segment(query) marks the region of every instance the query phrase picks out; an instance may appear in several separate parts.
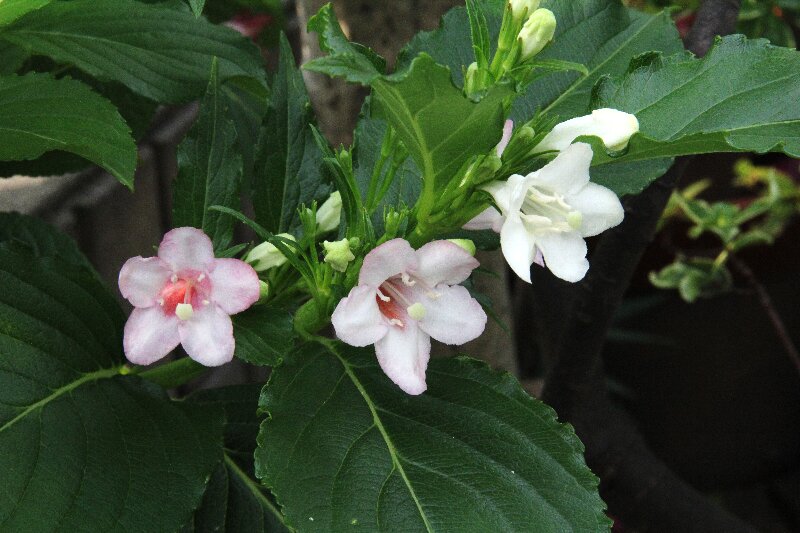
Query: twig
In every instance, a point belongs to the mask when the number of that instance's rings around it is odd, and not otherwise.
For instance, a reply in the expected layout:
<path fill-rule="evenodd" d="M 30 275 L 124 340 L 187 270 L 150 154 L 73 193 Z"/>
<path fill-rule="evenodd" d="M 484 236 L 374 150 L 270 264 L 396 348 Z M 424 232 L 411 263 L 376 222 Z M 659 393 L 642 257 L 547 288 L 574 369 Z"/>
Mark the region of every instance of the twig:
<path fill-rule="evenodd" d="M 800 353 L 794 343 L 786 328 L 782 318 L 775 307 L 773 302 L 769 294 L 764 286 L 758 279 L 748 265 L 743 261 L 734 255 L 731 255 L 729 259 L 730 263 L 738 273 L 742 275 L 757 296 L 760 304 L 768 317 L 777 335 L 787 354 L 794 364 L 797 370 L 800 374 Z"/>

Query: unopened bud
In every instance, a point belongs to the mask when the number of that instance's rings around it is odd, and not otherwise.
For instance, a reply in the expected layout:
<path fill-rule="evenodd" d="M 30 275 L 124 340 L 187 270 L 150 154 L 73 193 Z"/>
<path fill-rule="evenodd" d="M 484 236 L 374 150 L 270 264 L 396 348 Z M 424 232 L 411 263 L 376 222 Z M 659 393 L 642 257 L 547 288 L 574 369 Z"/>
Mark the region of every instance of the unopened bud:
<path fill-rule="evenodd" d="M 469 239 L 448 239 L 449 242 L 455 244 L 463 249 L 473 257 L 476 253 L 476 247 L 473 241 Z"/>
<path fill-rule="evenodd" d="M 533 12 L 523 26 L 518 36 L 521 44 L 521 60 L 525 61 L 535 56 L 548 44 L 553 40 L 556 28 L 556 20 L 552 11 L 542 8 Z"/>
<path fill-rule="evenodd" d="M 269 242 L 264 242 L 251 250 L 245 258 L 245 261 L 251 265 L 256 272 L 263 272 L 272 268 L 280 266 L 288 260 L 278 249 L 278 248 Z M 296 239 L 290 234 L 284 233 L 277 236 L 294 241 Z"/>
<path fill-rule="evenodd" d="M 516 22 L 520 23 L 526 19 L 530 15 L 536 11 L 540 4 L 540 0 L 509 0 L 513 17 Z"/>
<path fill-rule="evenodd" d="M 317 216 L 316 220 L 319 233 L 326 233 L 334 230 L 339 227 L 341 218 L 342 202 L 340 191 L 335 191 L 330 196 L 317 210 Z"/>
<path fill-rule="evenodd" d="M 339 272 L 344 272 L 347 268 L 348 264 L 356 258 L 351 251 L 348 239 L 332 242 L 324 240 L 323 245 L 325 252 L 324 262 L 330 264 L 331 268 Z"/>
<path fill-rule="evenodd" d="M 639 131 L 639 124 L 637 118 L 632 114 L 614 109 L 606 108 L 595 110 L 589 115 L 574 118 L 558 124 L 553 129 L 536 147 L 534 151 L 538 153 L 555 150 L 562 151 L 576 139 L 581 136 L 596 136 L 601 138 L 606 147 L 615 151 L 624 149 L 632 135 Z"/>
<path fill-rule="evenodd" d="M 260 280 L 259 281 L 259 288 L 260 292 L 259 299 L 263 300 L 267 298 L 269 294 L 269 285 L 266 281 Z"/>

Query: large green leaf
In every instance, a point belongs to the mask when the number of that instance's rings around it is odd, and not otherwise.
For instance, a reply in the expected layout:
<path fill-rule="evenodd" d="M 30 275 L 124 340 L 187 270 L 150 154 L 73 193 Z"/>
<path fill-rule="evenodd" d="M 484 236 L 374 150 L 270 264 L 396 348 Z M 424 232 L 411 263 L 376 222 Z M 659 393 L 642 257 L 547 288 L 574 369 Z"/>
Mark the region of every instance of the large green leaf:
<path fill-rule="evenodd" d="M 101 166 L 125 184 L 132 188 L 137 154 L 137 150 L 127 125 L 117 110 L 109 101 L 95 93 L 84 84 L 68 78 L 55 79 L 45 74 L 29 74 L 22 76 L 12 75 L 0 77 L 0 160 L 9 161 L 34 159 L 49 151 L 56 150 L 71 152 Z"/>
<path fill-rule="evenodd" d="M 45 5 L 49 4 L 52 0 L 3 0 L 0 4 L 0 27 L 10 23 L 29 12 L 40 8 Z"/>
<path fill-rule="evenodd" d="M 749 41 L 742 35 L 721 38 L 702 60 L 681 54 L 665 59 L 656 57 L 619 80 L 605 79 L 597 86 L 595 106 L 616 108 L 635 114 L 640 121 L 640 133 L 633 137 L 626 153 L 619 158 L 611 158 L 601 150 L 595 150 L 595 165 L 617 162 L 632 162 L 668 156 L 713 152 L 752 151 L 757 152 L 780 151 L 800 158 L 800 107 L 796 104 L 800 98 L 800 55 L 797 51 L 773 46 L 762 40 Z M 638 182 L 627 185 L 632 189 L 641 188 L 644 184 Z"/>
<path fill-rule="evenodd" d="M 302 75 L 296 68 L 290 45 L 283 35 L 280 46 L 280 64 L 272 84 L 272 96 L 268 113 L 260 138 L 253 181 L 253 201 L 257 222 L 274 233 L 284 232 L 299 226 L 297 209 L 300 204 L 310 205 L 313 200 L 321 200 L 329 193 L 329 188 L 322 180 L 322 155 L 314 139 L 310 125 L 313 121 L 313 115 Z"/>
<path fill-rule="evenodd" d="M 0 213 L 0 243 L 23 246 L 30 253 L 39 258 L 44 258 L 48 257 L 55 258 L 75 266 L 81 266 L 90 271 L 94 270 L 86 258 L 79 250 L 75 242 L 38 218 L 17 213 Z"/>
<path fill-rule="evenodd" d="M 427 374 L 429 390 L 418 397 L 406 396 L 380 371 L 372 349 L 352 349 L 329 341 L 326 346 L 310 344 L 275 370 L 262 395 L 261 406 L 270 416 L 262 425 L 256 457 L 256 473 L 277 497 L 289 525 L 301 531 L 455 531 L 464 532 L 517 531 L 557 532 L 572 531 L 607 531 L 610 523 L 603 513 L 604 506 L 597 493 L 597 479 L 587 468 L 582 457 L 583 447 L 570 426 L 557 423 L 553 410 L 527 395 L 510 375 L 492 372 L 485 364 L 466 358 L 431 361 Z"/>
<path fill-rule="evenodd" d="M 256 305 L 244 312 L 238 314 L 233 317 L 235 340 L 236 338 L 235 356 L 252 364 L 275 366 L 281 363 L 282 359 L 294 346 L 294 332 L 292 316 L 284 310 L 266 305 Z"/>
<path fill-rule="evenodd" d="M 121 332 L 123 316 L 112 296 L 84 269 L 49 257 L 41 258 L 4 246 L 0 248 L 0 376 L 0 470 L 4 475 L 0 494 L 0 530 L 7 531 L 146 531 L 174 530 L 184 523 L 201 499 L 206 480 L 220 459 L 222 416 L 218 409 L 198 408 L 171 402 L 164 391 L 135 377 L 121 377 Z"/>
<path fill-rule="evenodd" d="M 216 251 L 227 249 L 233 236 L 233 219 L 216 211 L 209 211 L 209 206 L 216 205 L 238 209 L 240 202 L 238 194 L 242 176 L 242 157 L 236 150 L 236 130 L 233 123 L 228 117 L 228 105 L 220 89 L 216 59 L 212 64 L 210 80 L 205 96 L 201 103 L 199 115 L 197 121 L 177 150 L 179 171 L 173 188 L 173 225 L 178 226 L 192 226 L 203 230 L 212 240 Z"/>
<path fill-rule="evenodd" d="M 261 386 L 257 384 L 247 384 L 200 391 L 187 398 L 188 403 L 203 406 L 224 408 L 226 422 L 224 430 L 225 459 L 212 476 L 200 507 L 195 513 L 190 523 L 183 528 L 183 532 L 275 533 L 288 531 L 282 522 L 283 518 L 265 488 L 254 477 L 253 457 L 259 426 L 257 409 Z"/>
<path fill-rule="evenodd" d="M 54 2 L 22 17 L 0 31 L 0 38 L 38 54 L 49 56 L 59 62 L 73 65 L 100 79 L 121 82 L 135 92 L 161 102 L 183 102 L 199 96 L 206 86 L 212 58 L 218 57 L 220 80 L 238 76 L 246 76 L 263 79 L 262 58 L 256 46 L 232 29 L 211 24 L 202 18 L 196 18 L 190 11 L 172 8 L 167 4 L 147 4 L 130 0 L 73 0 Z"/>
<path fill-rule="evenodd" d="M 449 69 L 436 63 L 430 56 L 423 54 L 414 60 L 408 71 L 396 76 L 373 80 L 372 108 L 374 116 L 385 119 L 395 130 L 422 172 L 425 187 L 443 187 L 471 156 L 488 153 L 501 139 L 504 116 L 503 102 L 512 93 L 506 86 L 494 87 L 478 104 L 467 98 L 452 82 Z"/>

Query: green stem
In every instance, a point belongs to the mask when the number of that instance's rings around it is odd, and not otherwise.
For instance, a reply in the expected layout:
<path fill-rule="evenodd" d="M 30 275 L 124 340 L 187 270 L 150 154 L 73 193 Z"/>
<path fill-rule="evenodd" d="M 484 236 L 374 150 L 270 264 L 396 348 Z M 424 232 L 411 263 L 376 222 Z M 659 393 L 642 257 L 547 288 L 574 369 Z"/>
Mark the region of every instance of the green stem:
<path fill-rule="evenodd" d="M 135 367 L 130 370 L 130 374 L 137 375 L 143 379 L 150 381 L 159 385 L 166 389 L 174 388 L 184 384 L 200 376 L 206 372 L 208 368 L 187 357 L 186 357 L 148 369 L 144 367 Z"/>

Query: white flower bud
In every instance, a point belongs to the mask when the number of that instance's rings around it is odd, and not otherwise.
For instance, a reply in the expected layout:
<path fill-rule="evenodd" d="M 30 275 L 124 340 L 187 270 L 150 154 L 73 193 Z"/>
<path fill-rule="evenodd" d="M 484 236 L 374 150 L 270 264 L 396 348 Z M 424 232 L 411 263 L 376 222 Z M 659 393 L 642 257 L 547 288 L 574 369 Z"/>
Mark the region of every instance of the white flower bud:
<path fill-rule="evenodd" d="M 558 124 L 553 129 L 534 149 L 534 153 L 557 150 L 561 151 L 568 147 L 575 139 L 581 136 L 596 136 L 602 139 L 603 143 L 611 150 L 616 151 L 624 149 L 633 135 L 639 131 L 639 124 L 637 118 L 632 114 L 614 109 L 606 108 L 595 110 L 589 115 L 574 118 Z"/>
<path fill-rule="evenodd" d="M 556 20 L 553 12 L 547 9 L 538 9 L 529 16 L 518 36 L 521 42 L 521 60 L 525 61 L 538 54 L 547 44 L 553 40 L 556 28 Z"/>
<path fill-rule="evenodd" d="M 328 241 L 324 241 L 323 245 L 325 252 L 324 262 L 330 264 L 333 269 L 339 272 L 344 272 L 347 268 L 348 264 L 355 259 L 355 257 L 350 249 L 350 244 L 347 238 L 342 240 L 333 242 Z"/>
<path fill-rule="evenodd" d="M 540 0 L 509 0 L 509 1 L 514 19 L 519 23 L 534 12 L 540 6 Z"/>
<path fill-rule="evenodd" d="M 317 224 L 319 233 L 326 233 L 334 230 L 339 227 L 341 217 L 342 201 L 340 191 L 335 191 L 330 196 L 317 210 Z"/>
<path fill-rule="evenodd" d="M 256 272 L 263 272 L 272 268 L 280 266 L 287 261 L 286 257 L 272 244 L 268 242 L 264 242 L 251 250 L 247 255 L 245 261 L 251 265 Z M 296 240 L 292 234 L 283 233 L 277 236 L 294 241 Z"/>

